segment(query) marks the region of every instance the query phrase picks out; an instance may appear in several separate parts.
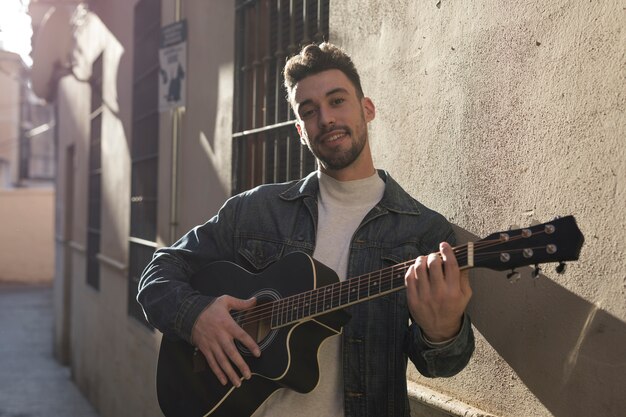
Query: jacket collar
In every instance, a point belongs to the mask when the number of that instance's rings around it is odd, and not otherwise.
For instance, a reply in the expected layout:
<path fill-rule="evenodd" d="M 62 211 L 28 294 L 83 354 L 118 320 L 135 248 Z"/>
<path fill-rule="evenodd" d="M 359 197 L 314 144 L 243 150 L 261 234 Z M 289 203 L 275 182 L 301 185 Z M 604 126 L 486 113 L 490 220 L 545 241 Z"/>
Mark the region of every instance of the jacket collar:
<path fill-rule="evenodd" d="M 310 174 L 296 182 L 296 183 L 280 194 L 280 197 L 285 200 L 290 201 L 296 200 L 300 198 L 309 197 L 316 198 L 319 191 L 319 183 L 317 175 L 317 171 L 312 171 Z"/>
<path fill-rule="evenodd" d="M 377 170 L 378 174 L 385 183 L 385 191 L 381 200 L 377 205 L 386 210 L 403 214 L 416 215 L 420 214 L 418 203 L 393 179 L 389 173 L 383 170 Z M 314 171 L 300 180 L 283 192 L 280 196 L 283 200 L 292 201 L 302 198 L 309 197 L 316 199 L 319 192 L 319 184 L 317 171 Z"/>

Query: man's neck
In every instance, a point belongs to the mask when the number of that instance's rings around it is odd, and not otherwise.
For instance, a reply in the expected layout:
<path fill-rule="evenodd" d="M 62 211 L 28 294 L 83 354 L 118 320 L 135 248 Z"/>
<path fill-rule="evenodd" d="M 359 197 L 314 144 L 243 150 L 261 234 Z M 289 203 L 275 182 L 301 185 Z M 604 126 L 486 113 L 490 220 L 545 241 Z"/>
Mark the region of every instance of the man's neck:
<path fill-rule="evenodd" d="M 358 172 L 356 171 L 350 171 L 346 169 L 338 170 L 337 171 L 320 168 L 321 172 L 333 178 L 338 181 L 343 181 L 341 182 L 358 180 L 370 177 L 376 172 L 373 166 L 371 170 Z"/>

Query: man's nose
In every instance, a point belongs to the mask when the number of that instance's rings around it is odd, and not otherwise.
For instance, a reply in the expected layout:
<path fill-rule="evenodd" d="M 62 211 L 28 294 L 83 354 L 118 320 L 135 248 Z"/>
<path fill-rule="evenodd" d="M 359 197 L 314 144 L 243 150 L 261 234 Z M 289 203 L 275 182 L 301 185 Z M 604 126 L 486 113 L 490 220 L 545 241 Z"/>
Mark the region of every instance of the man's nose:
<path fill-rule="evenodd" d="M 320 128 L 327 129 L 330 127 L 335 125 L 336 119 L 334 113 L 331 109 L 324 106 L 319 107 L 319 116 L 318 120 Z"/>

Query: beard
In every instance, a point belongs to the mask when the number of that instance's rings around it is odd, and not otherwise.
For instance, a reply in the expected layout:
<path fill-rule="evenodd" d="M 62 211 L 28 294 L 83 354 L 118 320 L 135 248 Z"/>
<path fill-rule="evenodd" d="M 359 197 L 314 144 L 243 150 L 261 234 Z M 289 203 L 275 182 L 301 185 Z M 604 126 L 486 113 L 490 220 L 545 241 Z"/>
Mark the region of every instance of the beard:
<path fill-rule="evenodd" d="M 361 118 L 361 122 L 357 127 L 355 131 L 346 126 L 333 126 L 333 128 L 320 133 L 317 135 L 314 141 L 307 140 L 309 149 L 316 158 L 323 169 L 336 171 L 343 169 L 349 166 L 358 159 L 364 148 L 368 137 L 366 123 L 362 113 Z M 332 130 L 343 130 L 348 136 L 350 140 L 350 146 L 346 149 L 334 150 L 330 151 L 328 150 L 324 151 L 323 147 L 320 144 L 320 137 Z"/>
<path fill-rule="evenodd" d="M 336 151 L 324 152 L 317 146 L 309 144 L 309 148 L 320 164 L 324 169 L 333 170 L 340 170 L 349 166 L 358 158 L 364 148 L 366 140 L 366 135 L 360 135 L 360 137 L 355 138 L 350 130 L 346 130 L 351 141 L 350 146 L 346 149 Z"/>

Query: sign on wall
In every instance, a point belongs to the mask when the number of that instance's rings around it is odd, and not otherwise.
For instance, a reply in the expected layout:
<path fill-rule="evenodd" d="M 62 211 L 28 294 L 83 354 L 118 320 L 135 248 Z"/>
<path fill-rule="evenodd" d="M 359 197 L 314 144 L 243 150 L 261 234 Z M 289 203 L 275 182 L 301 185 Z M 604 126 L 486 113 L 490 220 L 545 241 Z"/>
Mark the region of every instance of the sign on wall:
<path fill-rule="evenodd" d="M 159 110 L 164 111 L 185 105 L 185 99 L 186 83 L 185 83 L 187 59 L 187 25 L 186 20 L 182 20 L 161 28 L 161 43 L 159 53 L 160 66 L 159 85 Z"/>

